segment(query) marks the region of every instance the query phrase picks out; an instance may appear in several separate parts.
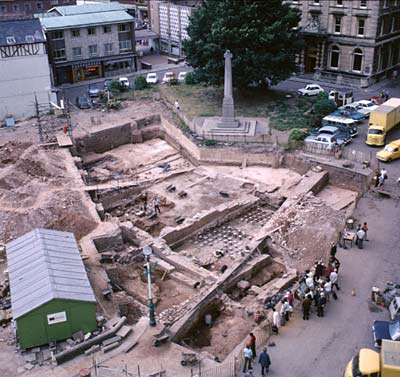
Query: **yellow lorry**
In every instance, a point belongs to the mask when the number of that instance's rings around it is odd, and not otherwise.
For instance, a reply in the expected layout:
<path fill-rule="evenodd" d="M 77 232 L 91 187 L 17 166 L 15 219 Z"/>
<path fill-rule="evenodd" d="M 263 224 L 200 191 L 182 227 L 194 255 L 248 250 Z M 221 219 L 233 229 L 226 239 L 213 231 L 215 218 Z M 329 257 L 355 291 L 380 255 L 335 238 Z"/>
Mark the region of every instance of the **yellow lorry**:
<path fill-rule="evenodd" d="M 396 341 L 386 340 L 382 340 L 382 345 L 380 354 L 377 352 L 367 348 L 360 349 L 359 353 L 355 356 L 352 359 L 347 365 L 344 373 L 344 377 L 400 377 L 400 342 Z"/>
<path fill-rule="evenodd" d="M 390 130 L 400 122 L 400 98 L 392 98 L 385 102 L 376 109 L 371 111 L 369 119 L 369 126 L 367 136 L 366 144 L 380 146 L 384 145 L 387 132 Z"/>

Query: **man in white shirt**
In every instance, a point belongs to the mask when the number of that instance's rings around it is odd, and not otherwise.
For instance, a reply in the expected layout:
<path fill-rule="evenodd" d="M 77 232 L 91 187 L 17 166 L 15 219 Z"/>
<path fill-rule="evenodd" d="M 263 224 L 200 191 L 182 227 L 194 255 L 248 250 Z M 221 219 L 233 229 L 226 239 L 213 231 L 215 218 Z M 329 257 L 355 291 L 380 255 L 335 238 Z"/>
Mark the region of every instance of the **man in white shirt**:
<path fill-rule="evenodd" d="M 363 243 L 365 235 L 365 232 L 360 228 L 357 232 L 356 234 L 357 238 L 357 244 L 359 249 L 363 249 Z"/>
<path fill-rule="evenodd" d="M 328 280 L 325 284 L 324 287 L 324 289 L 326 296 L 328 302 L 330 300 L 330 298 L 332 291 L 332 283 L 329 278 Z"/>
<path fill-rule="evenodd" d="M 306 279 L 305 282 L 307 286 L 310 290 L 313 290 L 314 288 L 314 283 L 313 276 L 310 274 L 309 274 Z"/>
<path fill-rule="evenodd" d="M 279 314 L 274 307 L 273 309 L 272 307 L 273 313 L 273 318 L 272 316 L 273 322 L 273 326 L 276 332 L 276 334 L 278 334 L 279 328 L 281 324 L 281 319 Z"/>
<path fill-rule="evenodd" d="M 253 354 L 251 348 L 248 346 L 246 346 L 243 351 L 244 360 L 243 373 L 245 373 L 249 368 L 249 370 L 252 369 L 251 364 L 253 356 Z"/>
<path fill-rule="evenodd" d="M 332 284 L 332 290 L 334 286 L 338 290 L 340 290 L 340 288 L 337 282 L 338 278 L 337 270 L 335 268 L 335 270 L 331 272 L 329 278 Z"/>

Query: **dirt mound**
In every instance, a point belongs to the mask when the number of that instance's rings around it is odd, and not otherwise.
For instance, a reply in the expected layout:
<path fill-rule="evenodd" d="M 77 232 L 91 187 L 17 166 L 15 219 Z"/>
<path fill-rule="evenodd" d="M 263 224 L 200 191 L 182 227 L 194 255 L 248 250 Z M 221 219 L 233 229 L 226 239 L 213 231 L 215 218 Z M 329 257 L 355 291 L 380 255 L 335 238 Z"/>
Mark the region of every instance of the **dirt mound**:
<path fill-rule="evenodd" d="M 4 167 L 8 165 L 13 164 L 17 161 L 27 148 L 29 148 L 32 144 L 25 142 L 8 142 L 0 147 L 0 168 Z"/>

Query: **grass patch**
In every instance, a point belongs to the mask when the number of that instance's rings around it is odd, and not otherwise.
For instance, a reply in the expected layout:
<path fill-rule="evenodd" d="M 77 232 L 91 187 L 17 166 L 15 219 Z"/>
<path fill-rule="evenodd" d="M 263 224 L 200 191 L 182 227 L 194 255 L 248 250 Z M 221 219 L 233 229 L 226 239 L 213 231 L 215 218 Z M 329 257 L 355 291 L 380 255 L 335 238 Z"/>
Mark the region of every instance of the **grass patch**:
<path fill-rule="evenodd" d="M 307 113 L 311 108 L 316 99 L 306 97 L 295 97 L 292 93 L 290 98 L 286 97 L 288 93 L 257 88 L 249 89 L 244 93 L 239 93 L 234 90 L 235 110 L 236 116 L 251 117 L 260 117 L 269 118 L 271 127 L 283 131 L 298 128 L 306 128 L 310 123 L 309 119 L 310 115 Z M 222 116 L 223 88 L 205 87 L 202 85 L 189 85 L 181 84 L 177 86 L 165 86 L 160 89 L 171 104 L 178 100 L 181 108 L 188 118 L 201 117 Z"/>

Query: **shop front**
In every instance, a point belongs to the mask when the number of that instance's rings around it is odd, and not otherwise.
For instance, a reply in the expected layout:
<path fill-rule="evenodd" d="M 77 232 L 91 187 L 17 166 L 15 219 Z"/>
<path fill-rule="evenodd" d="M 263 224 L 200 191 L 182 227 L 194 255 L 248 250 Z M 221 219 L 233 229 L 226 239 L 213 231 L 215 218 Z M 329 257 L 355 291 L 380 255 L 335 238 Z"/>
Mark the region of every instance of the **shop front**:
<path fill-rule="evenodd" d="M 84 63 L 74 64 L 72 67 L 72 79 L 73 83 L 78 82 L 95 79 L 99 78 L 104 77 L 101 61 L 90 61 Z"/>
<path fill-rule="evenodd" d="M 104 72 L 104 76 L 106 77 L 119 76 L 117 75 L 127 74 L 135 71 L 136 70 L 134 57 L 133 57 L 128 58 L 111 60 L 103 62 Z"/>

